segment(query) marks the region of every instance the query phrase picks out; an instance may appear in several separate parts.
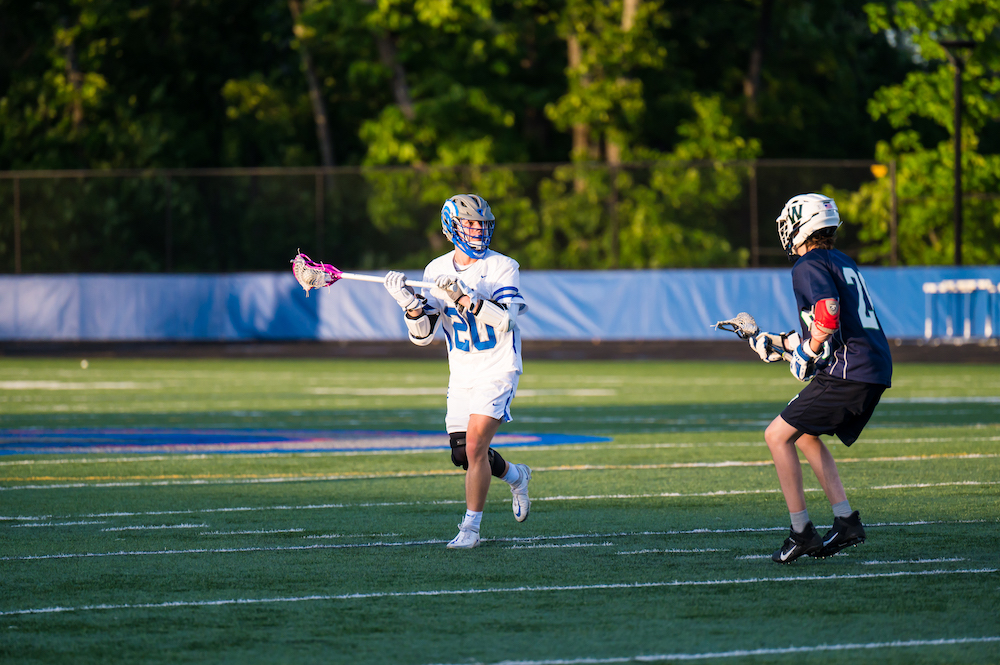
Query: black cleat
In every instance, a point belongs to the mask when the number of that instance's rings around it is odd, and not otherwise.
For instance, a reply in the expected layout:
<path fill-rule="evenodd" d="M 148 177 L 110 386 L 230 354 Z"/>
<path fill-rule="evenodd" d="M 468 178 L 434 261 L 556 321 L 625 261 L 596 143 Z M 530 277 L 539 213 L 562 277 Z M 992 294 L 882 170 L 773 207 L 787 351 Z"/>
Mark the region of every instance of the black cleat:
<path fill-rule="evenodd" d="M 810 521 L 803 532 L 799 533 L 790 528 L 790 535 L 784 542 L 783 546 L 772 554 L 772 560 L 777 563 L 787 564 L 804 555 L 813 555 L 823 547 L 823 540 Z"/>
<path fill-rule="evenodd" d="M 849 517 L 835 517 L 832 527 L 823 538 L 823 547 L 817 552 L 810 555 L 814 557 L 823 558 L 833 556 L 845 548 L 865 542 L 866 536 L 864 528 L 860 520 L 858 511 L 854 511 Z"/>

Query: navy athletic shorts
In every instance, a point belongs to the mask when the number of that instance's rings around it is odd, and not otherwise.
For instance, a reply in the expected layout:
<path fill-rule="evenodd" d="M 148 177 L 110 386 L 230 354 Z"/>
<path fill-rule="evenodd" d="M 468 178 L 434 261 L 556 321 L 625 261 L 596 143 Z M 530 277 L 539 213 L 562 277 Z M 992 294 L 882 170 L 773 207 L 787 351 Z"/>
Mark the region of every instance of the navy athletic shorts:
<path fill-rule="evenodd" d="M 780 414 L 783 420 L 800 431 L 812 435 L 836 435 L 848 447 L 855 442 L 870 419 L 881 397 L 887 386 L 840 379 L 821 372 L 796 396 Z"/>

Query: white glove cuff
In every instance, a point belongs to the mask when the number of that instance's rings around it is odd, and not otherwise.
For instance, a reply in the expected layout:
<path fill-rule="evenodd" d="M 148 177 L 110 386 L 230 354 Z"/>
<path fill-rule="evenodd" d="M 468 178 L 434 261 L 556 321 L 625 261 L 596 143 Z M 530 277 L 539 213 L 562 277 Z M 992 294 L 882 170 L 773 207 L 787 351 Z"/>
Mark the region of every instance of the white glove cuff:
<path fill-rule="evenodd" d="M 413 310 L 423 309 L 427 302 L 426 298 L 419 294 L 414 294 L 410 302 L 405 305 L 400 303 L 401 308 L 406 312 Z"/>
<path fill-rule="evenodd" d="M 819 357 L 820 353 L 814 352 L 811 347 L 811 340 L 806 340 L 801 343 L 801 347 L 804 353 L 807 357 L 811 359 L 815 359 Z"/>
<path fill-rule="evenodd" d="M 404 311 L 419 309 L 422 307 L 421 298 L 415 294 L 410 294 L 411 296 L 409 300 L 397 299 L 397 302 Z"/>

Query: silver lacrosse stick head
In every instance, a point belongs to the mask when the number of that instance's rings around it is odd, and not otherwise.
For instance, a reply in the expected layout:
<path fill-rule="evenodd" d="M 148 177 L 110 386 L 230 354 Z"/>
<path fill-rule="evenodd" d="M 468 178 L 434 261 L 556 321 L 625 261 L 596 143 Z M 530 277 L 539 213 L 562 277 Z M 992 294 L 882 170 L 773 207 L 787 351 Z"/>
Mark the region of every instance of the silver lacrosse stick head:
<path fill-rule="evenodd" d="M 756 335 L 760 331 L 753 317 L 749 314 L 745 312 L 741 312 L 734 317 L 728 320 L 718 322 L 712 327 L 719 329 L 734 332 L 742 339 L 747 339 Z"/>
<path fill-rule="evenodd" d="M 321 288 L 334 283 L 341 278 L 342 271 L 331 265 L 319 263 L 311 260 L 308 256 L 300 252 L 291 260 L 293 274 L 298 282 L 306 292 L 307 297 L 310 289 Z"/>

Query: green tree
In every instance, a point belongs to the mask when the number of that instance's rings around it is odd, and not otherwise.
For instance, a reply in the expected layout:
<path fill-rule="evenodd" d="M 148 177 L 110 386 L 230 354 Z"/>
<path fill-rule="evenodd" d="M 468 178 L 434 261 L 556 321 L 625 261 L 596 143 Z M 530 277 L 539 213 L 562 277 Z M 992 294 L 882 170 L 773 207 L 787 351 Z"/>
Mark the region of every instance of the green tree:
<path fill-rule="evenodd" d="M 1000 154 L 981 153 L 981 135 L 1000 118 L 1000 0 L 942 0 L 934 2 L 899 2 L 893 7 L 877 4 L 866 5 L 872 30 L 881 32 L 911 54 L 921 66 L 898 85 L 880 88 L 868 104 L 872 118 L 886 118 L 897 131 L 891 140 L 879 142 L 874 155 L 879 162 L 897 161 L 899 208 L 899 261 L 904 264 L 948 264 L 954 258 L 953 211 L 954 153 L 950 136 L 954 129 L 954 71 L 939 40 L 970 39 L 977 43 L 967 59 L 963 81 L 962 163 L 964 199 L 963 262 L 969 264 L 995 264 L 1000 261 Z M 860 226 L 859 235 L 867 245 L 859 257 L 866 262 L 887 262 L 889 254 L 888 214 L 889 180 L 884 178 L 862 187 L 857 193 L 835 192 L 844 218 Z"/>

